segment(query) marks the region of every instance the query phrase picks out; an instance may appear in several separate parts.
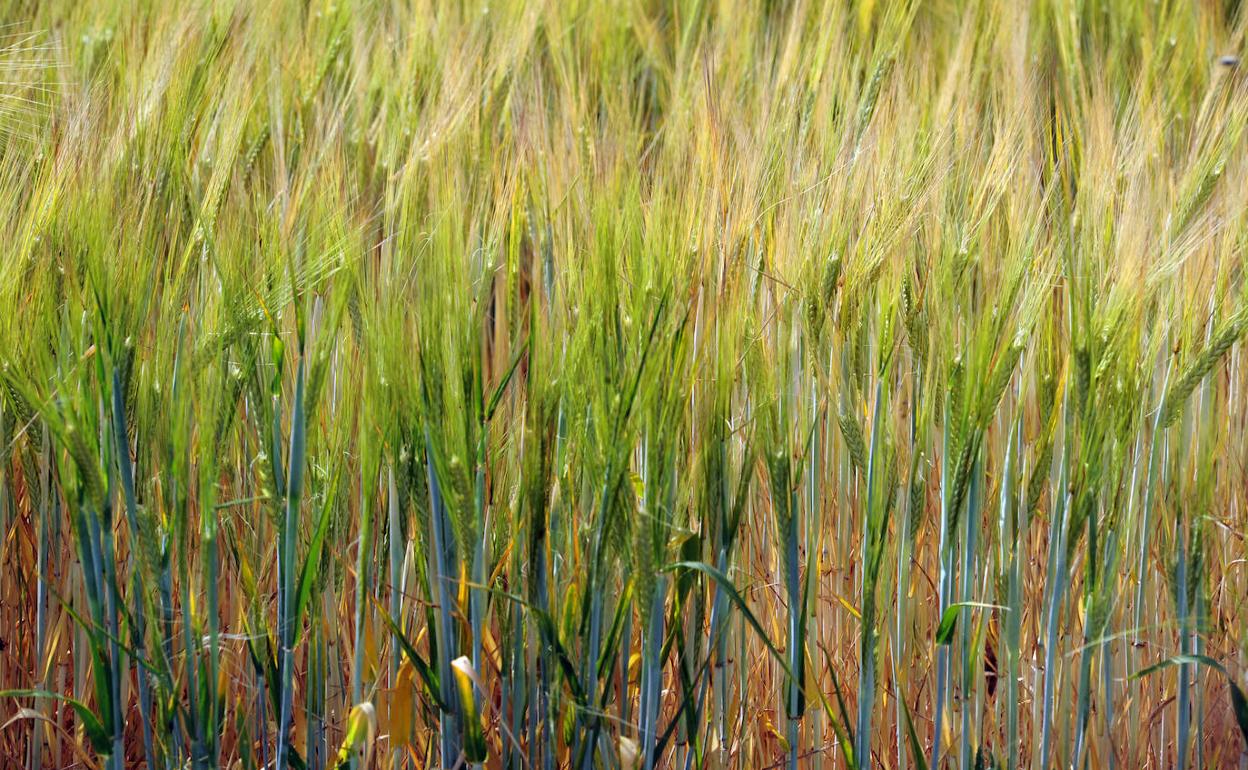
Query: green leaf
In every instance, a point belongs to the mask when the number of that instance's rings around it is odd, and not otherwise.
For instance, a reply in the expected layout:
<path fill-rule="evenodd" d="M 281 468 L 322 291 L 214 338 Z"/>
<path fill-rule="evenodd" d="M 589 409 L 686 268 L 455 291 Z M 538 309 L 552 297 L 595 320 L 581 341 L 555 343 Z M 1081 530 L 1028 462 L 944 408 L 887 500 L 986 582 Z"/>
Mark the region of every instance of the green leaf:
<path fill-rule="evenodd" d="M 928 770 L 924 750 L 919 740 L 912 722 L 910 711 L 904 700 L 901 701 L 903 714 L 905 722 L 905 727 L 913 759 L 917 770 Z"/>
<path fill-rule="evenodd" d="M 101 720 L 90 708 L 80 701 L 57 693 L 40 690 L 0 690 L 0 698 L 24 698 L 29 697 L 48 698 L 66 703 L 72 708 L 81 722 L 85 732 L 93 748 L 98 754 L 107 756 L 111 754 L 112 746 L 112 739 Z"/>
<path fill-rule="evenodd" d="M 1239 728 L 1243 736 L 1246 746 L 1248 746 L 1248 699 L 1238 685 L 1228 677 L 1228 682 L 1233 710 Z"/>
<path fill-rule="evenodd" d="M 731 601 L 735 604 L 745 620 L 754 630 L 767 649 L 781 664 L 787 675 L 791 678 L 793 674 L 784 658 L 766 634 L 761 625 L 746 603 L 730 579 L 718 569 L 704 562 L 690 562 L 682 561 L 669 566 L 666 571 L 678 569 L 689 569 L 701 572 L 714 580 L 726 593 Z"/>
<path fill-rule="evenodd" d="M 1227 679 L 1232 708 L 1238 726 L 1244 738 L 1246 746 L 1248 743 L 1248 699 L 1225 667 L 1216 660 L 1206 655 L 1192 654 L 1174 656 L 1160 661 L 1132 674 L 1130 679 L 1135 680 L 1172 666 L 1190 664 L 1202 665 L 1215 669 L 1224 675 Z"/>
<path fill-rule="evenodd" d="M 398 641 L 405 655 L 412 663 L 418 675 L 424 684 L 428 694 L 441 711 L 447 712 L 451 711 L 450 705 L 443 701 L 439 695 L 440 691 L 438 676 L 427 661 L 415 650 L 398 624 L 386 611 L 381 605 L 374 600 L 374 605 L 377 610 Z"/>
<path fill-rule="evenodd" d="M 955 631 L 957 619 L 960 613 L 960 609 L 955 603 L 947 609 L 941 618 L 936 635 L 936 641 L 938 645 L 948 645 L 952 640 Z"/>
<path fill-rule="evenodd" d="M 724 573 L 712 566 L 703 562 L 677 562 L 665 568 L 665 572 L 680 569 L 689 569 L 701 572 L 715 581 L 727 595 L 746 621 L 756 633 L 767 649 L 780 665 L 788 678 L 794 681 L 794 673 L 783 656 L 773 644 L 733 583 Z M 848 766 L 852 768 L 858 768 L 851 741 L 847 740 L 846 730 L 836 718 L 823 692 L 816 687 L 815 692 L 819 697 L 821 705 L 832 727 L 840 739 L 838 743 Z M 798 687 L 804 689 L 804 683 L 799 681 Z"/>
<path fill-rule="evenodd" d="M 1194 654 L 1188 655 L 1177 655 L 1160 661 L 1132 674 L 1129 679 L 1138 679 L 1161 670 L 1178 665 L 1195 664 L 1208 666 L 1226 675 L 1229 680 L 1229 675 L 1225 668 L 1217 661 L 1209 656 Z"/>
<path fill-rule="evenodd" d="M 297 591 L 294 617 L 295 631 L 295 645 L 299 642 L 303 634 L 302 618 L 309 602 L 313 583 L 320 563 L 324 542 L 328 531 L 333 503 L 341 469 L 335 475 L 329 491 L 324 500 L 316 528 L 306 557 L 301 569 Z"/>
<path fill-rule="evenodd" d="M 962 609 L 971 608 L 1008 610 L 1009 608 L 1002 605 L 974 602 L 958 602 L 950 605 L 943 614 L 936 635 L 936 640 L 938 645 L 947 645 L 951 643 L 953 635 L 956 629 L 956 623 Z"/>
<path fill-rule="evenodd" d="M 526 337 L 517 348 L 507 369 L 495 387 L 484 410 L 484 419 L 489 420 L 493 415 L 524 354 L 528 347 L 528 338 Z"/>
<path fill-rule="evenodd" d="M 555 652 L 557 662 L 565 678 L 575 703 L 583 707 L 588 705 L 587 697 L 583 690 L 576 668 L 559 637 L 557 628 L 550 614 L 520 597 L 514 594 L 499 590 L 493 590 L 496 595 L 507 598 L 530 612 L 537 623 L 542 642 Z"/>
<path fill-rule="evenodd" d="M 617 602 L 616 608 L 611 625 L 597 663 L 598 677 L 605 677 L 610 667 L 616 659 L 624 620 L 631 609 L 633 590 L 633 582 L 629 580 Z"/>

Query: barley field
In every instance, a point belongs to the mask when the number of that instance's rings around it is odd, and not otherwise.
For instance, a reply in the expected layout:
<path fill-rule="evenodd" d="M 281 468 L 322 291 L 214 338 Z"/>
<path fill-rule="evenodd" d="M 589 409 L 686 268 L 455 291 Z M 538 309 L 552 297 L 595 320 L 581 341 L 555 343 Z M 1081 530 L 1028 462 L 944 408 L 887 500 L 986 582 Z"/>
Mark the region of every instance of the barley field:
<path fill-rule="evenodd" d="M 1233 0 L 144 0 L 0 0 L 0 768 L 619 770 L 746 768 L 1248 768 L 1248 228 L 1248 8 Z"/>

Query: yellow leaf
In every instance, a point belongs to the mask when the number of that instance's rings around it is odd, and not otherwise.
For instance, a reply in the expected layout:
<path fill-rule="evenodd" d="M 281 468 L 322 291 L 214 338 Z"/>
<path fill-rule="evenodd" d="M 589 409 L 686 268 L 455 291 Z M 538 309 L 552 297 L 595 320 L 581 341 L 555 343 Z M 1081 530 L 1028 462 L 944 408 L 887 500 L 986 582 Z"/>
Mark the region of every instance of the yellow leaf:
<path fill-rule="evenodd" d="M 352 753 L 362 745 L 367 745 L 370 750 L 376 735 L 377 721 L 373 705 L 367 701 L 353 707 L 348 717 L 348 722 L 343 742 L 337 755 L 336 765 L 341 765 L 348 761 Z"/>
<path fill-rule="evenodd" d="M 379 668 L 379 655 L 377 635 L 375 628 L 375 624 L 366 620 L 364 624 L 364 670 L 365 678 L 371 680 L 375 679 Z"/>
<path fill-rule="evenodd" d="M 849 601 L 837 593 L 835 597 L 839 603 L 849 611 L 856 619 L 861 620 L 861 615 L 857 608 L 852 605 Z"/>
<path fill-rule="evenodd" d="M 633 485 L 636 494 L 641 498 L 644 494 L 644 481 L 638 473 L 632 472 L 634 473 L 630 473 L 630 479 Z"/>
<path fill-rule="evenodd" d="M 760 712 L 759 717 L 759 722 L 763 732 L 772 736 L 778 741 L 785 751 L 789 751 L 789 744 L 786 738 L 777 728 L 765 712 Z"/>
<path fill-rule="evenodd" d="M 481 721 L 478 715 L 473 691 L 474 687 L 482 689 L 478 678 L 470 660 L 467 656 L 461 656 L 451 663 L 459 692 L 461 712 L 465 726 L 464 749 L 467 759 L 471 762 L 479 762 L 485 759 L 486 750 Z"/>
<path fill-rule="evenodd" d="M 414 706 L 415 690 L 415 672 L 410 660 L 404 658 L 395 681 L 395 686 L 387 691 L 386 706 L 383 711 L 382 728 L 384 732 L 391 736 L 391 741 L 398 745 L 409 745 L 415 732 Z"/>
<path fill-rule="evenodd" d="M 468 565 L 464 562 L 461 562 L 459 576 L 457 602 L 462 612 L 468 605 L 468 597 L 469 585 L 467 569 Z"/>
<path fill-rule="evenodd" d="M 483 649 L 491 662 L 494 664 L 494 668 L 502 668 L 502 651 L 488 624 L 482 631 L 483 639 Z"/>

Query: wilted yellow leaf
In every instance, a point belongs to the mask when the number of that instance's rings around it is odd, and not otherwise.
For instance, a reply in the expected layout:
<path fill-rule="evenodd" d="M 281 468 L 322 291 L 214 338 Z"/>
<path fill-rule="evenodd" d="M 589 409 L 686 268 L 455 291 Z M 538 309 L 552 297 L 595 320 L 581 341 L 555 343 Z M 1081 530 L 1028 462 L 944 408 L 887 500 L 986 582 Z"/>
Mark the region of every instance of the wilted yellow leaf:
<path fill-rule="evenodd" d="M 783 734 L 779 731 L 771 720 L 767 711 L 760 711 L 758 721 L 759 726 L 762 732 L 775 738 L 785 751 L 789 751 L 789 743 Z"/>
<path fill-rule="evenodd" d="M 394 687 L 386 690 L 385 705 L 381 714 L 381 730 L 389 735 L 393 744 L 397 746 L 410 744 L 415 733 L 415 714 L 414 710 L 415 692 L 415 671 L 411 661 L 405 658 L 400 666 Z"/>
<path fill-rule="evenodd" d="M 379 667 L 379 655 L 377 635 L 375 624 L 366 620 L 364 624 L 364 670 L 365 678 L 372 680 L 376 678 Z"/>
<path fill-rule="evenodd" d="M 348 760 L 353 752 L 363 745 L 371 746 L 376 737 L 377 721 L 374 706 L 366 701 L 353 707 L 349 715 L 343 742 L 339 750 L 335 764 L 341 766 Z"/>

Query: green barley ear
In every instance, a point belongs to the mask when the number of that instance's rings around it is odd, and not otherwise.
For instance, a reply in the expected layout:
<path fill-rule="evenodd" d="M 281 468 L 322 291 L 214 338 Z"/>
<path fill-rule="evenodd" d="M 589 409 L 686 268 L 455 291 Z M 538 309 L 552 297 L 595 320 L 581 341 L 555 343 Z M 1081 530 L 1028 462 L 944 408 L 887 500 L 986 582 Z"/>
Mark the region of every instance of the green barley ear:
<path fill-rule="evenodd" d="M 816 298 L 808 296 L 804 302 L 806 322 L 811 335 L 817 337 L 822 328 L 824 316 L 822 303 Z"/>
<path fill-rule="evenodd" d="M 139 558 L 139 568 L 143 577 L 144 581 L 155 581 L 158 577 L 161 564 L 161 555 L 159 523 L 156 515 L 152 513 L 145 507 L 139 507 L 136 516 L 139 527 L 137 535 L 137 546 L 136 550 Z"/>
<path fill-rule="evenodd" d="M 889 307 L 883 313 L 880 325 L 878 344 L 878 354 L 879 362 L 877 366 L 877 373 L 886 370 L 891 362 L 895 350 L 897 330 L 897 319 L 894 307 Z"/>
<path fill-rule="evenodd" d="M 1051 436 L 1046 435 L 1042 440 L 1032 468 L 1026 491 L 1026 510 L 1029 515 L 1036 511 L 1043 493 L 1045 483 L 1048 479 L 1053 456 L 1053 442 Z"/>
<path fill-rule="evenodd" d="M 271 470 L 272 464 L 266 451 L 262 447 L 257 453 L 252 464 L 253 471 L 256 475 L 256 486 L 265 500 L 276 501 L 280 499 L 281 493 L 278 489 Z M 279 505 L 273 504 L 264 507 L 276 518 Z"/>
<path fill-rule="evenodd" d="M 86 500 L 94 509 L 99 510 L 105 499 L 105 488 L 99 462 L 94 451 L 88 445 L 82 430 L 72 418 L 65 428 L 64 438 L 67 449 L 77 468 L 79 481 Z"/>
<path fill-rule="evenodd" d="M 1087 406 L 1091 384 L 1091 370 L 1090 355 L 1086 346 L 1081 345 L 1073 351 L 1074 371 L 1074 404 L 1077 412 L 1082 413 Z"/>
<path fill-rule="evenodd" d="M 823 263 L 816 282 L 812 277 L 806 289 L 802 300 L 808 331 L 816 339 L 821 333 L 832 302 L 832 293 L 835 289 L 834 285 L 830 292 L 826 284 L 829 278 L 829 274 L 833 269 L 832 260 L 828 260 Z"/>
<path fill-rule="evenodd" d="M 947 418 L 952 425 L 947 426 L 951 433 L 950 448 L 955 454 L 961 449 L 964 436 L 963 411 L 965 395 L 965 382 L 966 368 L 962 357 L 959 353 L 954 359 L 949 371 L 948 404 Z"/>
<path fill-rule="evenodd" d="M 1197 597 L 1202 591 L 1202 586 L 1205 576 L 1206 556 L 1206 547 L 1199 516 L 1191 521 L 1191 537 L 1187 569 L 1187 606 L 1194 614 L 1199 606 L 1196 601 Z"/>
<path fill-rule="evenodd" d="M 853 382 L 857 387 L 866 382 L 871 370 L 871 343 L 870 324 L 862 322 L 858 322 L 851 339 L 851 359 Z M 857 309 L 861 311 L 867 304 L 864 300 L 859 300 Z"/>
<path fill-rule="evenodd" d="M 1036 449 L 1034 453 L 1024 499 L 1024 509 L 1028 516 L 1035 513 L 1050 473 L 1054 450 L 1054 440 L 1060 412 L 1060 399 L 1056 377 L 1051 372 L 1045 371 L 1040 374 L 1037 384 L 1037 402 L 1040 432 L 1035 441 Z M 1044 366 L 1047 358 L 1042 353 L 1041 360 Z"/>
<path fill-rule="evenodd" d="M 831 307 L 835 301 L 839 285 L 842 268 L 842 260 L 839 253 L 835 253 L 825 261 L 820 290 L 820 296 L 825 308 Z"/>
<path fill-rule="evenodd" d="M 791 479 L 791 459 L 786 448 L 781 445 L 766 455 L 766 461 L 772 496 L 772 501 L 777 518 L 783 526 L 787 523 L 792 514 L 790 507 Z"/>
<path fill-rule="evenodd" d="M 212 437 L 211 446 L 218 449 L 223 448 L 228 438 L 228 433 L 238 413 L 237 406 L 245 385 L 241 370 L 222 361 L 220 375 L 216 391 L 217 399 L 216 409 L 212 417 Z"/>
<path fill-rule="evenodd" d="M 912 543 L 916 539 L 926 512 L 926 475 L 924 457 L 920 452 L 914 460 L 912 478 L 909 488 L 908 504 L 909 508 L 909 533 Z"/>
<path fill-rule="evenodd" d="M 1173 233 L 1180 234 L 1192 223 L 1198 213 L 1211 197 L 1226 168 L 1227 159 L 1226 154 L 1230 148 L 1229 143 L 1218 143 L 1224 146 L 1216 148 L 1216 151 L 1201 158 L 1193 172 L 1185 181 L 1172 221 Z"/>
<path fill-rule="evenodd" d="M 843 393 L 838 404 L 838 423 L 852 462 L 860 471 L 865 473 L 867 465 L 866 454 L 866 447 L 860 424 L 854 415 L 852 406 L 848 402 L 848 398 Z"/>
<path fill-rule="evenodd" d="M 806 301 L 807 321 L 816 336 L 822 330 L 825 320 L 834 306 L 841 269 L 841 261 L 839 255 L 834 254 L 823 261 L 818 286 L 808 293 Z"/>
<path fill-rule="evenodd" d="M 1240 310 L 1217 332 L 1206 347 L 1198 354 L 1192 360 L 1166 392 L 1160 424 L 1162 428 L 1170 427 L 1178 418 L 1189 396 L 1238 340 L 1248 326 L 1248 310 Z"/>
<path fill-rule="evenodd" d="M 908 273 L 902 286 L 902 313 L 903 323 L 910 346 L 917 360 L 921 363 L 925 362 L 928 354 L 929 337 L 927 321 L 925 312 L 916 303 Z"/>
<path fill-rule="evenodd" d="M 14 418 L 15 425 L 25 425 L 32 422 L 34 418 L 34 413 L 29 404 L 7 376 L 10 365 L 6 360 L 0 367 L 0 378 L 3 382 L 6 398 L 5 407 Z"/>
<path fill-rule="evenodd" d="M 270 136 L 271 124 L 267 116 L 260 124 L 244 150 L 241 174 L 242 180 L 248 180 L 251 176 L 261 155 L 269 140 Z"/>
<path fill-rule="evenodd" d="M 1002 397 L 1012 377 L 1024 347 L 1024 341 L 1021 334 L 1016 336 L 1004 353 L 1000 356 L 985 385 L 979 406 L 978 419 L 981 427 L 986 427 L 996 412 Z"/>
<path fill-rule="evenodd" d="M 447 467 L 449 479 L 445 492 L 459 550 L 460 554 L 471 554 L 473 548 L 474 528 L 472 494 L 468 469 L 457 453 L 451 457 Z"/>
<path fill-rule="evenodd" d="M 339 31 L 334 35 L 319 61 L 313 76 L 302 95 L 301 99 L 302 105 L 305 109 L 309 106 L 319 91 L 335 61 L 345 46 L 347 39 L 345 31 Z M 345 10 L 337 14 L 333 23 L 338 26 L 343 25 Z"/>
<path fill-rule="evenodd" d="M 863 94 L 856 121 L 859 131 L 863 131 L 874 113 L 883 83 L 892 67 L 893 61 L 891 56 L 883 56 L 876 62 Z"/>

